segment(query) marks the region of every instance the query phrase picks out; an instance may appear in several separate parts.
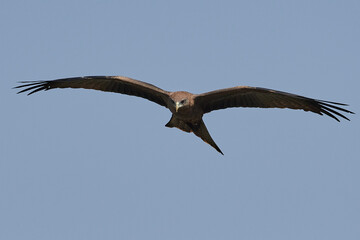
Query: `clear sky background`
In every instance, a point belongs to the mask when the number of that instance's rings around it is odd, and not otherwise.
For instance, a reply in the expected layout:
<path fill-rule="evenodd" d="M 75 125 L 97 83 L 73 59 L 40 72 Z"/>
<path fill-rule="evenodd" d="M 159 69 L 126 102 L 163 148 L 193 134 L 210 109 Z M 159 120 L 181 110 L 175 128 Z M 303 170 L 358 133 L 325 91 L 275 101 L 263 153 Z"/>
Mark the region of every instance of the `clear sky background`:
<path fill-rule="evenodd" d="M 0 104 L 1 110 L 0 159 L 0 239 L 12 240 L 87 239 L 277 239 L 360 239 L 360 128 L 359 124 L 360 102 L 360 1 L 198 1 L 194 0 L 172 1 L 75 1 L 19 1 L 1 0 L 0 5 L 0 63 L 1 69 Z M 221 155 L 194 135 L 164 127 L 172 115 L 168 110 L 144 99 L 118 94 L 87 90 L 53 90 L 29 96 L 16 94 L 14 87 L 20 80 L 43 80 L 86 75 L 122 75 L 149 82 L 168 91 L 183 90 L 198 93 L 240 85 L 266 87 L 316 98 L 350 104 L 349 109 L 359 114 L 349 116 L 352 121 L 337 122 L 331 118 L 301 111 L 276 109 L 226 109 L 205 115 L 204 120 L 212 136 L 225 155 Z"/>

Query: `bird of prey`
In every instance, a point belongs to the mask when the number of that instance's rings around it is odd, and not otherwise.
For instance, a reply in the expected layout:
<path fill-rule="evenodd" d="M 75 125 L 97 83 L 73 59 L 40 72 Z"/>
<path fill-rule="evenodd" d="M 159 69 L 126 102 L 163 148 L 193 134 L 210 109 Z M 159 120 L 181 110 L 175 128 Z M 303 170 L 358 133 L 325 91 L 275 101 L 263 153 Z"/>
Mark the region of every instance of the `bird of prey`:
<path fill-rule="evenodd" d="M 321 115 L 326 114 L 339 122 L 339 117 L 350 120 L 342 114 L 347 113 L 352 114 L 354 113 L 344 108 L 345 104 L 334 102 L 319 100 L 284 92 L 258 87 L 239 86 L 230 88 L 222 89 L 200 94 L 194 94 L 184 91 L 178 91 L 174 92 L 166 91 L 151 84 L 130 78 L 121 76 L 86 76 L 43 81 L 25 81 L 20 85 L 14 88 L 25 88 L 17 93 L 29 91 L 28 95 L 43 90 L 48 90 L 58 88 L 78 88 L 99 90 L 108 92 L 112 92 L 141 97 L 156 103 L 167 108 L 171 111 L 172 115 L 171 119 L 165 126 L 171 128 L 175 127 L 189 133 L 193 132 L 197 136 L 217 150 L 219 153 L 223 154 L 210 135 L 202 119 L 203 115 L 212 111 L 221 109 L 237 107 L 276 108 L 300 109 L 316 113 Z"/>

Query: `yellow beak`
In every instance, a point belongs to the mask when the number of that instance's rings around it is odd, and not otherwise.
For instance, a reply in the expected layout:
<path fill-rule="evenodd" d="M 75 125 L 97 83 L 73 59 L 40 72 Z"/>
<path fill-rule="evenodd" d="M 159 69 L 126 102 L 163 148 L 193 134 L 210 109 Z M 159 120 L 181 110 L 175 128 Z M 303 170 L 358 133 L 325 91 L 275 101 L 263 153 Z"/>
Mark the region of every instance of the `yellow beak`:
<path fill-rule="evenodd" d="M 175 105 L 176 111 L 177 112 L 179 111 L 177 110 L 181 107 L 180 106 L 179 102 L 174 103 L 177 105 Z"/>

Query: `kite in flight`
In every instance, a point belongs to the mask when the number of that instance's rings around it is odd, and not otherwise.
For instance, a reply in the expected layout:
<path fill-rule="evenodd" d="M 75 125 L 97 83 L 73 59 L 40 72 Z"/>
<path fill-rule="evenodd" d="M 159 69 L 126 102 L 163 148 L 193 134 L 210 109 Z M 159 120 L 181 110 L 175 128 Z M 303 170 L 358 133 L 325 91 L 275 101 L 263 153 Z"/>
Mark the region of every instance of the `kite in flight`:
<path fill-rule="evenodd" d="M 355 114 L 341 106 L 348 106 L 345 104 L 313 99 L 289 93 L 263 88 L 256 87 L 240 86 L 212 91 L 200 94 L 194 94 L 183 91 L 169 92 L 148 83 L 125 77 L 119 76 L 88 76 L 82 77 L 67 78 L 47 81 L 26 81 L 21 85 L 14 88 L 25 88 L 17 93 L 29 91 L 28 96 L 38 91 L 59 88 L 78 88 L 99 90 L 108 92 L 112 92 L 141 97 L 156 103 L 167 108 L 172 112 L 172 116 L 170 120 L 165 126 L 170 128 L 175 127 L 188 133 L 192 132 L 214 148 L 220 153 L 223 154 L 210 135 L 202 119 L 203 115 L 214 110 L 236 107 L 278 108 L 300 109 L 316 113 L 321 115 L 326 114 L 339 122 L 339 117 L 349 120 L 342 112 L 351 114 Z"/>

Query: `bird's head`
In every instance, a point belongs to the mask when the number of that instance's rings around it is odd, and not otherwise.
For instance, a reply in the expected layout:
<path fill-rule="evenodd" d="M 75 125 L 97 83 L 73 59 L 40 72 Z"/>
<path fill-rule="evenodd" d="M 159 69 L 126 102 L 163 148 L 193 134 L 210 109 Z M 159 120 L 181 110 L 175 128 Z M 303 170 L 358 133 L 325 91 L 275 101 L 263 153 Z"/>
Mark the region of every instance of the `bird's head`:
<path fill-rule="evenodd" d="M 185 92 L 175 92 L 170 95 L 170 99 L 172 107 L 175 109 L 175 112 L 178 112 L 183 110 L 190 106 L 189 99 L 189 93 Z"/>
<path fill-rule="evenodd" d="M 176 101 L 172 100 L 171 100 L 173 105 L 174 105 L 176 113 L 177 112 L 178 112 L 180 108 L 185 107 L 183 106 L 187 103 L 187 99 L 183 99 L 179 101 L 174 102 Z"/>

